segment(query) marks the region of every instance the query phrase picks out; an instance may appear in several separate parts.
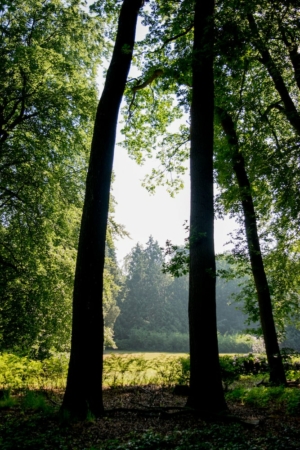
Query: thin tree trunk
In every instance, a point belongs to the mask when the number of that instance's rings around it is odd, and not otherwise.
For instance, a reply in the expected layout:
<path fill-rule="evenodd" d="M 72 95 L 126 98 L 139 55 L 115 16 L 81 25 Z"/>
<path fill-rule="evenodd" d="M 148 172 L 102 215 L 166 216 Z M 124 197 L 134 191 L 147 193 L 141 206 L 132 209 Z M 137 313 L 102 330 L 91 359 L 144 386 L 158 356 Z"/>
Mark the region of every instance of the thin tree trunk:
<path fill-rule="evenodd" d="M 271 299 L 268 283 L 264 267 L 260 246 L 258 234 L 255 210 L 251 190 L 250 182 L 246 171 L 244 158 L 239 149 L 238 139 L 232 118 L 227 112 L 220 108 L 216 108 L 219 117 L 229 145 L 232 151 L 232 157 L 233 169 L 237 178 L 244 215 L 244 221 L 246 233 L 248 249 L 253 276 L 256 288 L 260 314 L 260 318 L 266 349 L 267 357 L 270 370 L 270 382 L 277 385 L 286 384 L 286 379 L 279 348 L 275 326 L 273 315 Z"/>
<path fill-rule="evenodd" d="M 253 44 L 261 54 L 261 58 L 260 60 L 266 68 L 274 83 L 276 89 L 279 94 L 284 106 L 283 112 L 285 113 L 287 119 L 298 134 L 300 134 L 300 115 L 297 110 L 285 84 L 284 80 L 279 70 L 274 62 L 270 53 L 268 49 L 260 37 L 258 28 L 253 15 L 248 13 L 248 20 L 249 24 L 253 37 Z"/>
<path fill-rule="evenodd" d="M 216 313 L 216 276 L 214 244 L 214 215 L 213 192 L 213 128 L 214 114 L 213 27 L 214 0 L 196 0 L 195 7 L 193 62 L 193 84 L 191 114 L 191 206 L 190 229 L 190 276 L 189 299 L 190 353 L 190 394 L 187 401 L 187 406 L 204 411 L 218 412 L 226 409 L 219 364 Z"/>
<path fill-rule="evenodd" d="M 88 171 L 86 183 L 86 191 L 80 233 L 74 286 L 73 303 L 73 314 L 71 352 L 66 391 L 62 406 L 62 411 L 68 411 L 71 416 L 82 418 L 86 417 L 88 411 L 97 416 L 103 412 L 102 387 L 103 353 L 104 336 L 103 327 L 102 297 L 103 291 L 103 274 L 105 255 L 105 245 L 112 169 L 118 113 L 131 63 L 138 13 L 143 0 L 124 0 L 120 12 L 116 41 L 103 92 L 97 110 Z"/>

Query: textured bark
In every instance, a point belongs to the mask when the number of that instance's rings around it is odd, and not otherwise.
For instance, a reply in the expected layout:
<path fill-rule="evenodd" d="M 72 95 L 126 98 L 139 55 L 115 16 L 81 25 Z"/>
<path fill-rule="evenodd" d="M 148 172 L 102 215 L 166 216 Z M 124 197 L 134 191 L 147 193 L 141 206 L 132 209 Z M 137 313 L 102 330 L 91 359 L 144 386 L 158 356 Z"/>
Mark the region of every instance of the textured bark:
<path fill-rule="evenodd" d="M 254 45 L 261 54 L 261 61 L 266 68 L 274 83 L 276 89 L 279 94 L 284 106 L 283 112 L 285 113 L 287 119 L 298 134 L 300 134 L 300 115 L 297 110 L 285 84 L 284 80 L 271 55 L 268 49 L 260 37 L 258 28 L 253 15 L 248 13 L 248 20 L 251 31 L 254 39 L 253 40 Z"/>
<path fill-rule="evenodd" d="M 190 250 L 189 324 L 190 328 L 190 392 L 186 406 L 202 411 L 218 412 L 226 409 L 221 379 L 218 354 L 215 287 L 216 287 L 214 240 L 213 170 L 213 132 L 214 108 L 213 42 L 213 22 L 214 0 L 196 0 L 195 8 L 193 63 L 193 87 L 191 111 L 191 160 L 190 164 L 191 182 Z"/>
<path fill-rule="evenodd" d="M 88 411 L 97 416 L 103 412 L 102 389 L 103 349 L 104 338 L 103 333 L 103 313 L 102 308 L 103 274 L 105 255 L 105 245 L 112 169 L 118 114 L 131 62 L 135 36 L 137 16 L 143 0 L 124 0 L 120 13 L 116 41 L 103 92 L 97 110 L 91 149 L 90 160 L 86 183 L 86 191 L 80 233 L 74 286 L 71 352 L 66 390 L 61 411 L 66 411 L 73 416 L 81 418 L 86 416 Z"/>
<path fill-rule="evenodd" d="M 256 288 L 260 314 L 260 318 L 266 349 L 267 357 L 270 369 L 270 382 L 277 385 L 286 384 L 286 379 L 278 343 L 273 315 L 271 299 L 268 283 L 264 267 L 259 241 L 255 210 L 252 196 L 250 182 L 246 171 L 244 158 L 239 149 L 238 139 L 231 116 L 221 108 L 216 108 L 219 117 L 229 145 L 232 151 L 232 157 L 233 169 L 237 178 L 244 216 L 244 221 L 248 248 L 253 276 Z"/>

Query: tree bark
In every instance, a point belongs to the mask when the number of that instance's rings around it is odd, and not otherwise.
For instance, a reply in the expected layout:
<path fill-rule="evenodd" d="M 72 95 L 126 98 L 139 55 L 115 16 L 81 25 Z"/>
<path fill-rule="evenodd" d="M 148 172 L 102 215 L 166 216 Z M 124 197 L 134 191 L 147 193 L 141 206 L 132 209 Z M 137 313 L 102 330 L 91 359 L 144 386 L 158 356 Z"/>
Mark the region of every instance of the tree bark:
<path fill-rule="evenodd" d="M 268 49 L 260 37 L 258 28 L 253 15 L 248 13 L 248 20 L 249 24 L 253 37 L 253 43 L 261 55 L 261 61 L 266 68 L 274 83 L 276 89 L 279 94 L 284 106 L 283 112 L 285 113 L 287 119 L 298 134 L 300 134 L 300 115 L 297 110 L 285 84 L 284 80 L 279 70 L 274 62 L 272 57 Z"/>
<path fill-rule="evenodd" d="M 190 155 L 191 191 L 190 242 L 190 275 L 189 300 L 190 354 L 190 392 L 187 402 L 187 406 L 203 411 L 218 412 L 227 409 L 223 392 L 218 353 L 216 310 L 216 274 L 214 244 L 214 215 L 213 192 L 213 132 L 214 108 L 213 42 L 214 33 L 213 26 L 214 0 L 196 0 L 195 7 L 193 60 L 192 70 L 193 74 L 193 84 L 191 114 L 191 151 Z"/>
<path fill-rule="evenodd" d="M 67 411 L 72 417 L 85 418 L 89 412 L 98 417 L 103 411 L 102 389 L 103 347 L 104 342 L 102 300 L 103 286 L 103 274 L 105 255 L 105 245 L 112 169 L 118 113 L 131 63 L 133 50 L 138 12 L 142 4 L 142 0 L 124 0 L 120 12 L 117 35 L 111 62 L 109 67 L 103 92 L 97 110 L 93 135 L 88 173 L 86 181 L 86 191 L 81 224 L 76 267 L 73 298 L 73 314 L 71 352 L 66 391 L 62 406 L 62 412 Z"/>
<path fill-rule="evenodd" d="M 236 175 L 244 214 L 244 220 L 248 249 L 253 276 L 256 288 L 260 315 L 260 319 L 262 328 L 270 371 L 270 382 L 277 385 L 286 384 L 286 379 L 279 348 L 275 326 L 273 315 L 271 297 L 262 257 L 260 246 L 254 205 L 252 196 L 250 183 L 245 166 L 245 162 L 242 154 L 239 149 L 238 139 L 232 118 L 227 112 L 220 108 L 216 108 L 220 120 L 229 145 L 232 151 L 232 157 L 233 169 Z"/>

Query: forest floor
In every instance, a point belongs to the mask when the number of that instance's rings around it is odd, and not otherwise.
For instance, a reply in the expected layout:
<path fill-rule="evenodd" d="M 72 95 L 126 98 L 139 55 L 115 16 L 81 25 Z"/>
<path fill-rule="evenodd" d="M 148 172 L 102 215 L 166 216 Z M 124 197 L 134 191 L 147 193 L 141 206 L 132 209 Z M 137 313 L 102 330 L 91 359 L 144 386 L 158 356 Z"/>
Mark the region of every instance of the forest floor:
<path fill-rule="evenodd" d="M 0 410 L 0 449 L 5 450 L 44 450 L 49 449 L 72 450 L 127 450 L 131 449 L 138 450 L 163 449 L 186 450 L 209 449 L 240 450 L 247 449 L 256 450 L 300 449 L 300 414 L 288 415 L 283 405 L 274 402 L 266 407 L 256 407 L 243 404 L 239 401 L 228 401 L 229 416 L 221 417 L 200 417 L 183 409 L 187 397 L 175 395 L 173 389 L 149 385 L 145 386 L 109 388 L 104 390 L 104 404 L 107 412 L 104 417 L 97 419 L 92 417 L 82 422 L 61 421 L 58 416 L 57 411 L 63 395 L 62 391 L 47 391 L 36 393 L 31 391 L 31 397 L 13 396 L 11 404 Z"/>

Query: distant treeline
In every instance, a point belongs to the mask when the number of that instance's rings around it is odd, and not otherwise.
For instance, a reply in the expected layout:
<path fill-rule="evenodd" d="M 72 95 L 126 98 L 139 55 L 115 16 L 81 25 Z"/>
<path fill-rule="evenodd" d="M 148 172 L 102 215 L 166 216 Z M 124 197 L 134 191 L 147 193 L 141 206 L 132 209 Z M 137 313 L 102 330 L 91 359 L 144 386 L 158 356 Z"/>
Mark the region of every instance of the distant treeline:
<path fill-rule="evenodd" d="M 137 244 L 126 258 L 125 270 L 126 274 L 120 291 L 117 300 L 120 313 L 116 320 L 114 328 L 117 347 L 121 350 L 162 351 L 187 352 L 189 348 L 188 327 L 188 275 L 176 278 L 162 272 L 162 268 L 164 261 L 164 255 L 157 241 L 150 237 L 145 247 Z M 237 294 L 240 290 L 238 284 L 239 280 L 228 280 L 217 277 L 217 315 L 220 352 L 244 352 L 251 351 L 251 345 L 247 340 L 237 336 L 248 327 L 245 323 L 246 315 L 233 303 L 232 294 Z M 219 261 L 218 266 L 224 270 L 227 266 L 225 261 Z"/>

